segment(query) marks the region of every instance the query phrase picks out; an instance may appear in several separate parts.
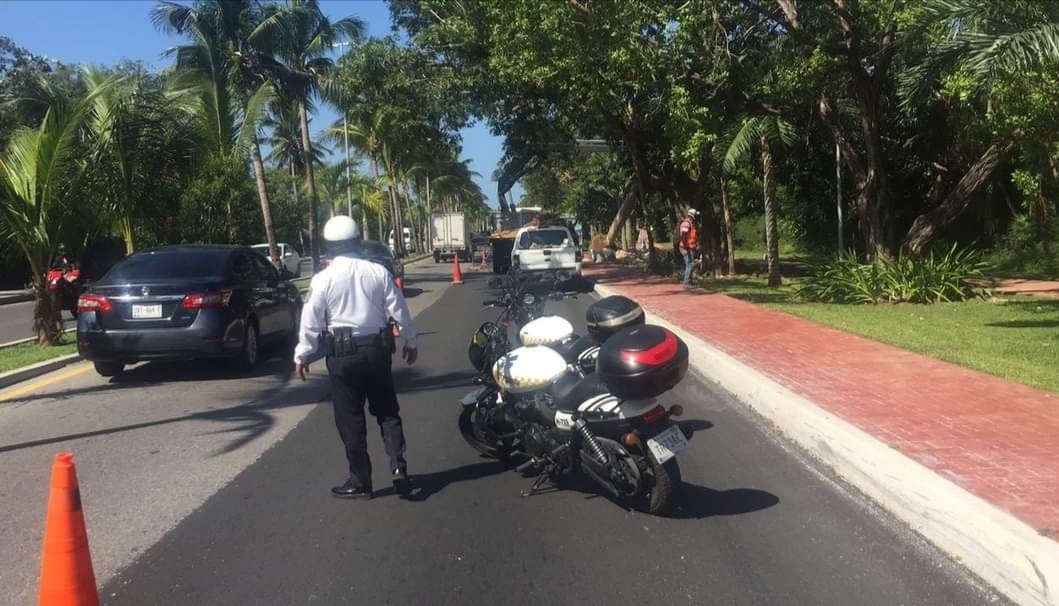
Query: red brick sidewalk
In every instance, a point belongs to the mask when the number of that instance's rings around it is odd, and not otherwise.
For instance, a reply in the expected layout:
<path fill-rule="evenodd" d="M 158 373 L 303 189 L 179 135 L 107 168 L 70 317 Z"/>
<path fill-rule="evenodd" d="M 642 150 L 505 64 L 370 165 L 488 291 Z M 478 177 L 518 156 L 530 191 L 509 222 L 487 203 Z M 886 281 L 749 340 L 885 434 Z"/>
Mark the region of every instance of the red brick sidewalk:
<path fill-rule="evenodd" d="M 640 302 L 645 308 L 757 370 L 971 492 L 1018 517 L 1052 539 L 1059 530 L 1059 397 L 1054 395 L 883 344 L 722 295 L 699 290 L 684 290 L 680 285 L 619 266 L 585 268 L 585 275 Z"/>

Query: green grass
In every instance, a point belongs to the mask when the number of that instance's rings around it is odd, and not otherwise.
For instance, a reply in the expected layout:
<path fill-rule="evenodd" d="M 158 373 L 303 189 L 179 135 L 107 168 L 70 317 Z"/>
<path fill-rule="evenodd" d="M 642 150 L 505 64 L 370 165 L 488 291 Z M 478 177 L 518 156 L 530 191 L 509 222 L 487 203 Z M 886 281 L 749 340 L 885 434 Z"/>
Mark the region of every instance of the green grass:
<path fill-rule="evenodd" d="M 3 373 L 65 355 L 76 353 L 76 344 L 69 340 L 58 346 L 40 346 L 35 343 L 28 343 L 0 349 L 0 373 Z"/>
<path fill-rule="evenodd" d="M 882 342 L 1059 394 L 1059 300 L 1024 296 L 999 297 L 988 300 L 979 299 L 966 302 L 929 305 L 900 304 L 896 305 L 842 305 L 801 302 L 795 295 L 795 284 L 788 280 L 778 289 L 767 289 L 763 278 L 742 277 L 733 279 L 702 280 L 702 287 Z"/>

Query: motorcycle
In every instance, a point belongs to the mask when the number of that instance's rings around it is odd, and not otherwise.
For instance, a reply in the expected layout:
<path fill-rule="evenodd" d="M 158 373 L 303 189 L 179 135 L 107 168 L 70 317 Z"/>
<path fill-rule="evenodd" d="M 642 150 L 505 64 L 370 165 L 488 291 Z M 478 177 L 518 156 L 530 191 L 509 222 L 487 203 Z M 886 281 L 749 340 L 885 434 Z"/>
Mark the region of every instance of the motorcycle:
<path fill-rule="evenodd" d="M 79 298 L 84 289 L 84 281 L 81 275 L 80 268 L 75 265 L 64 267 L 54 267 L 48 270 L 46 277 L 48 292 L 57 299 L 60 308 L 68 310 L 76 319 L 78 310 L 77 303 Z"/>
<path fill-rule="evenodd" d="M 466 442 L 484 455 L 508 461 L 521 461 L 516 470 L 537 472 L 536 480 L 523 496 L 536 494 L 549 483 L 557 486 L 578 472 L 588 477 L 614 498 L 635 509 L 654 514 L 666 512 L 681 481 L 676 455 L 687 447 L 691 434 L 672 420 L 684 412 L 680 406 L 663 407 L 656 398 L 680 383 L 689 367 L 687 346 L 664 327 L 642 325 L 642 313 L 624 318 L 632 326 L 608 325 L 612 331 L 599 347 L 595 373 L 581 373 L 556 349 L 541 343 L 512 348 L 502 324 L 509 319 L 513 305 L 505 308 L 496 323 L 486 322 L 473 335 L 468 354 L 479 375 L 474 382 L 480 386 L 460 401 L 459 429 Z M 520 332 L 521 340 L 555 345 L 561 322 L 551 322 L 550 330 L 534 331 L 530 322 Z M 599 308 L 588 312 L 606 316 Z"/>

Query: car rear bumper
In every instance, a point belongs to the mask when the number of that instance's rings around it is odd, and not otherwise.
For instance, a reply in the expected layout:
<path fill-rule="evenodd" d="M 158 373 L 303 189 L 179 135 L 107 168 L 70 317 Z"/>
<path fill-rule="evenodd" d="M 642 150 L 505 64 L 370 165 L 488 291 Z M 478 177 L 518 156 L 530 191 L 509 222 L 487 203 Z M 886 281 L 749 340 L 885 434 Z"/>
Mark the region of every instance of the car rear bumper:
<path fill-rule="evenodd" d="M 90 317 L 79 323 L 77 333 L 78 352 L 89 361 L 110 361 L 131 362 L 157 360 L 180 360 L 184 359 L 234 357 L 241 351 L 244 331 L 242 321 L 228 323 L 222 314 L 200 313 L 192 325 L 185 327 L 142 329 L 101 330 Z"/>

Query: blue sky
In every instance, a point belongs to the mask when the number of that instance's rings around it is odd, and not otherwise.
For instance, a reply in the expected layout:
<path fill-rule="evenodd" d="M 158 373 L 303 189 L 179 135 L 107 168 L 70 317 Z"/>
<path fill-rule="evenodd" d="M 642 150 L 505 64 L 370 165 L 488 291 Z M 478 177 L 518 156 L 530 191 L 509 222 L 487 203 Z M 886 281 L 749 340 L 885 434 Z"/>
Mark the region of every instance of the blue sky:
<path fill-rule="evenodd" d="M 162 55 L 166 49 L 179 43 L 180 39 L 157 32 L 150 22 L 149 13 L 155 2 L 151 0 L 0 0 L 0 33 L 31 52 L 68 63 L 113 64 L 123 59 L 139 60 L 154 69 L 161 69 L 171 62 Z M 478 181 L 492 206 L 496 207 L 496 186 L 491 177 L 502 154 L 502 140 L 491 135 L 485 125 L 479 124 L 462 131 L 464 156 L 471 159 L 473 170 L 483 176 Z M 353 0 L 337 1 L 323 0 L 320 5 L 331 18 L 357 16 L 364 20 L 370 36 L 386 36 L 391 30 L 388 7 L 383 1 Z M 322 105 L 311 126 L 314 131 L 330 124 L 340 116 L 331 108 Z M 521 194 L 521 188 L 516 187 L 514 194 L 517 201 Z"/>

